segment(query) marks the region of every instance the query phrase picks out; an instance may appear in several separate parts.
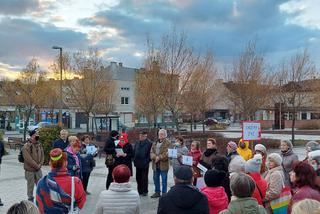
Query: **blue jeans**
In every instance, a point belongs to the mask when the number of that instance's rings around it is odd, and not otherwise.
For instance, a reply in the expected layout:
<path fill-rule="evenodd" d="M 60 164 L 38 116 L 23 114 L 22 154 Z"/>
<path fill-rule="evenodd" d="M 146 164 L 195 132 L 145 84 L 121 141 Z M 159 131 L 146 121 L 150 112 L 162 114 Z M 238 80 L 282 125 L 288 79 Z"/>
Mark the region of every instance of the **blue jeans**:
<path fill-rule="evenodd" d="M 160 177 L 161 175 L 162 183 L 162 193 L 166 193 L 167 191 L 167 175 L 168 171 L 162 171 L 159 169 L 157 169 L 153 171 L 153 178 L 155 186 L 155 191 L 156 193 L 160 193 L 161 192 L 160 189 Z"/>

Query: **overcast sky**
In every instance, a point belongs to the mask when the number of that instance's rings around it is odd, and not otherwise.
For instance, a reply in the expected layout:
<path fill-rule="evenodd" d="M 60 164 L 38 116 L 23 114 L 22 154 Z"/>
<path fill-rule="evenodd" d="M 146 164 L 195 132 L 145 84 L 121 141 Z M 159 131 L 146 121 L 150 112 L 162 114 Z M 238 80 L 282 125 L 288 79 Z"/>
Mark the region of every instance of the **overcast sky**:
<path fill-rule="evenodd" d="M 0 76 L 14 77 L 17 71 L 21 70 L 32 57 L 36 57 L 45 70 L 51 63 L 57 51 L 50 48 L 54 45 L 58 45 L 71 52 L 80 49 L 95 47 L 100 51 L 106 63 L 112 61 L 123 62 L 124 66 L 135 67 L 141 67 L 143 62 L 145 47 L 145 43 L 147 35 L 157 41 L 162 33 L 166 33 L 173 26 L 187 33 L 190 44 L 199 52 L 203 51 L 209 47 L 214 53 L 219 64 L 228 64 L 237 56 L 249 40 L 256 40 L 259 48 L 266 56 L 269 64 L 276 64 L 284 57 L 290 58 L 297 50 L 307 47 L 316 65 L 320 67 L 320 0 L 162 0 L 0 0 Z"/>

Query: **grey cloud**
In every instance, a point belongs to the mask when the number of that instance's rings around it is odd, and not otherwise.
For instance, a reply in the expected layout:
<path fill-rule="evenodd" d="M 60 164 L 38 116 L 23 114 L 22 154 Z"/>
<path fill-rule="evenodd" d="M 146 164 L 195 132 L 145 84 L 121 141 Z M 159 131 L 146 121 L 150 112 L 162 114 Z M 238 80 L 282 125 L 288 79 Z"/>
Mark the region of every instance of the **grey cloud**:
<path fill-rule="evenodd" d="M 18 15 L 23 14 L 31 10 L 34 10 L 39 7 L 40 4 L 38 0 L 0 0 L 0 14 L 11 15 Z"/>

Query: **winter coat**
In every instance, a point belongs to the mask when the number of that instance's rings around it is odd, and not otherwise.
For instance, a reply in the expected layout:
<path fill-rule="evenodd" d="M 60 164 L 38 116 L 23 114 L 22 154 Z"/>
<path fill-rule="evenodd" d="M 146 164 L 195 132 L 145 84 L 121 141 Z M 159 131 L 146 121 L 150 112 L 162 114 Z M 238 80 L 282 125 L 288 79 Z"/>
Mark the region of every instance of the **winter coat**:
<path fill-rule="evenodd" d="M 293 167 L 293 164 L 298 161 L 299 161 L 297 155 L 293 153 L 292 149 L 289 149 L 288 151 L 284 153 L 282 152 L 281 151 L 282 163 L 284 169 L 285 181 L 285 185 L 287 186 L 291 186 L 290 179 L 290 175 L 288 174 L 292 171 Z"/>
<path fill-rule="evenodd" d="M 208 169 L 212 169 L 212 165 L 214 161 L 214 160 L 218 154 L 218 153 L 216 149 L 206 149 L 202 155 L 200 160 L 199 163 L 206 167 Z"/>
<path fill-rule="evenodd" d="M 82 176 L 82 166 L 80 154 L 79 152 L 75 155 L 78 157 L 79 163 L 78 167 L 75 159 L 72 153 L 70 153 L 66 148 L 65 152 L 67 153 L 67 165 L 68 173 L 72 176 L 76 176 L 80 178 L 81 180 Z"/>
<path fill-rule="evenodd" d="M 157 213 L 160 214 L 209 214 L 209 210 L 208 201 L 207 197 L 202 193 L 195 187 L 191 185 L 177 184 L 170 189 L 168 193 L 164 194 L 159 200 L 158 210 Z"/>
<path fill-rule="evenodd" d="M 246 161 L 252 158 L 253 154 L 251 149 L 249 149 L 249 141 L 244 141 L 245 145 L 245 147 L 243 150 L 240 146 L 240 142 L 242 142 L 242 140 L 240 140 L 238 144 L 237 153 L 241 156 L 242 156 L 245 161 Z"/>
<path fill-rule="evenodd" d="M 128 134 L 126 132 L 122 132 L 121 135 L 126 143 L 130 142 L 129 141 L 128 138 Z"/>
<path fill-rule="evenodd" d="M 63 151 L 69 146 L 69 142 L 67 138 L 65 142 L 64 140 L 60 138 L 60 139 L 55 140 L 53 143 L 53 148 L 59 148 Z"/>
<path fill-rule="evenodd" d="M 280 194 L 282 191 L 284 183 L 284 177 L 283 168 L 282 166 L 278 166 L 274 168 L 269 170 L 266 175 L 265 179 L 267 183 L 267 190 L 266 195 L 264 200 L 265 204 L 265 206 L 270 212 L 270 204 L 269 202 L 275 199 L 279 198 Z"/>
<path fill-rule="evenodd" d="M 44 151 L 42 146 L 39 142 L 33 143 L 29 140 L 24 145 L 22 148 L 22 152 L 24 159 L 24 168 L 26 171 L 35 172 L 41 169 L 42 166 L 44 162 Z"/>
<path fill-rule="evenodd" d="M 228 198 L 223 187 L 219 186 L 221 187 L 205 187 L 200 190 L 207 196 L 208 200 L 210 214 L 217 214 L 221 211 L 225 209 L 227 209 L 229 201 L 228 202 Z"/>
<path fill-rule="evenodd" d="M 124 144 L 122 148 L 120 144 L 119 144 L 114 148 L 118 149 L 122 149 L 123 151 L 126 155 L 125 157 L 115 157 L 115 166 L 121 165 L 122 164 L 126 165 L 130 169 L 131 175 L 132 177 L 132 168 L 133 150 L 132 145 L 129 143 L 125 143 L 125 146 Z"/>
<path fill-rule="evenodd" d="M 175 145 L 171 148 L 176 149 L 177 149 L 177 158 L 170 158 L 170 162 L 172 167 L 173 167 L 173 172 L 175 172 L 176 171 L 178 167 L 182 165 L 182 155 L 187 155 L 188 153 L 189 152 L 187 147 L 183 145 L 181 145 L 177 146 Z"/>
<path fill-rule="evenodd" d="M 260 206 L 254 198 L 249 197 L 247 198 L 236 198 L 236 199 L 231 201 L 227 209 L 219 213 L 222 214 L 267 214 L 267 211 L 261 206 Z"/>
<path fill-rule="evenodd" d="M 95 166 L 95 162 L 94 157 L 92 154 L 87 154 L 86 151 L 86 145 L 84 144 L 83 143 L 80 152 L 81 156 L 80 154 L 82 168 L 82 172 L 86 173 L 87 172 L 91 172 Z M 89 146 L 94 146 L 93 144 L 89 144 Z"/>
<path fill-rule="evenodd" d="M 193 163 L 192 168 L 194 177 L 196 178 L 201 176 L 200 171 L 197 166 L 199 162 L 202 155 L 200 150 L 197 150 L 193 151 L 189 151 L 188 155 L 193 157 Z"/>
<path fill-rule="evenodd" d="M 299 188 L 293 196 L 289 205 L 289 212 L 287 213 L 290 213 L 293 205 L 298 202 L 304 199 L 313 199 L 317 201 L 320 201 L 320 192 L 318 190 L 314 189 L 309 186 L 304 186 L 300 188 Z"/>
<path fill-rule="evenodd" d="M 135 167 L 140 169 L 144 169 L 149 167 L 149 162 L 151 161 L 150 156 L 150 151 L 152 146 L 152 142 L 148 139 L 147 139 L 143 141 L 138 141 L 135 143 L 134 150 L 134 165 Z"/>
<path fill-rule="evenodd" d="M 263 200 L 265 197 L 267 189 L 267 185 L 268 187 L 266 180 L 263 178 L 262 177 L 259 172 L 255 173 L 248 173 L 248 174 L 254 181 L 256 185 L 256 187 L 252 196 L 252 197 L 256 199 L 259 205 L 263 205 Z"/>
<path fill-rule="evenodd" d="M 5 152 L 4 145 L 3 141 L 1 139 L 0 142 L 0 165 L 2 162 L 2 157 L 3 157 Z"/>
<path fill-rule="evenodd" d="M 157 156 L 156 151 L 156 145 L 161 142 L 158 140 L 152 145 L 150 153 L 150 157 L 152 161 L 152 166 L 153 170 L 156 170 L 158 164 L 161 171 L 168 171 L 169 169 L 169 163 L 168 154 L 168 150 L 171 144 L 168 139 L 164 139 L 161 144 L 160 148 L 159 161 L 156 165 L 155 161 Z"/>
<path fill-rule="evenodd" d="M 132 189 L 132 187 L 130 183 L 118 183 L 112 182 L 108 190 L 105 190 L 100 193 L 94 214 L 107 214 L 111 213 L 124 214 L 139 214 L 140 212 L 140 200 L 139 195 L 137 191 Z"/>
<path fill-rule="evenodd" d="M 104 148 L 104 152 L 107 154 L 112 154 L 113 156 L 114 158 L 116 154 L 115 147 L 116 147 L 115 144 L 115 139 L 110 136 L 109 136 L 105 144 Z"/>

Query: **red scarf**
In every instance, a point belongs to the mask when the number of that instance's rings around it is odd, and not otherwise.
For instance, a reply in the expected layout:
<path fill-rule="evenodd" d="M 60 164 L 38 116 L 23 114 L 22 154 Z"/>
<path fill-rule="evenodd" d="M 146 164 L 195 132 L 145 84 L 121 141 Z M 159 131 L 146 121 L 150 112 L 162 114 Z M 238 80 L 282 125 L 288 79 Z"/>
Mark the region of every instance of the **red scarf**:
<path fill-rule="evenodd" d="M 127 142 L 119 140 L 121 141 L 117 144 L 122 148 L 127 144 Z"/>

